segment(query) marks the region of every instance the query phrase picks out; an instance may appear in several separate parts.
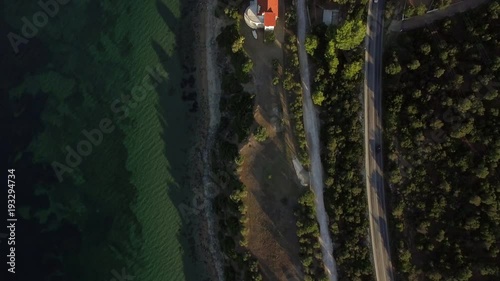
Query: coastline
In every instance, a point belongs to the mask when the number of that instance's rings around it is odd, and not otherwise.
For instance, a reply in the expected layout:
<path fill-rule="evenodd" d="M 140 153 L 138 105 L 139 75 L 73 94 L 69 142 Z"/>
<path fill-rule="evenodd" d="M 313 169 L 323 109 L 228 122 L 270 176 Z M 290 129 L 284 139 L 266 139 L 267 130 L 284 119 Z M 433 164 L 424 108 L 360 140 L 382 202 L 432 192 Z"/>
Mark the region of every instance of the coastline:
<path fill-rule="evenodd" d="M 220 119 L 219 103 L 220 97 L 220 85 L 219 68 L 216 61 L 219 55 L 216 40 L 222 22 L 214 16 L 214 10 L 217 6 L 217 1 L 202 1 L 196 5 L 196 15 L 193 21 L 193 28 L 196 32 L 194 44 L 194 52 L 196 68 L 196 86 L 198 93 L 198 101 L 200 112 L 198 123 L 198 134 L 199 138 L 192 154 L 192 162 L 195 170 L 190 185 L 195 189 L 196 197 L 202 200 L 201 206 L 190 206 L 201 211 L 198 218 L 198 232 L 194 236 L 197 241 L 197 255 L 203 263 L 211 280 L 224 280 L 224 275 L 222 263 L 222 257 L 217 236 L 217 229 L 216 216 L 212 207 L 212 200 L 216 193 L 216 188 L 213 182 L 211 158 Z"/>

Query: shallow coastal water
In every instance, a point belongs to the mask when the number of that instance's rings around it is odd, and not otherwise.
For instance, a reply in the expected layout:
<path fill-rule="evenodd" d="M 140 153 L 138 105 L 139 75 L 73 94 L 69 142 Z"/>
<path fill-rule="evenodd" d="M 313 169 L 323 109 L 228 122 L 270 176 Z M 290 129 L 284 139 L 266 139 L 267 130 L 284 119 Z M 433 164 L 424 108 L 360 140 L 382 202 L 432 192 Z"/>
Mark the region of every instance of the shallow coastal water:
<path fill-rule="evenodd" d="M 148 1 L 69 1 L 58 8 L 26 43 L 22 43 L 3 55 L 3 62 L 12 70 L 2 78 L 7 95 L 2 98 L 10 107 L 3 113 L 14 129 L 11 141 L 4 142 L 10 166 L 20 170 L 23 198 L 19 203 L 24 222 L 19 234 L 25 243 L 19 246 L 20 255 L 31 256 L 23 261 L 41 267 L 36 276 L 32 275 L 36 270 L 23 272 L 18 276 L 43 280 L 111 280 L 124 271 L 137 280 L 203 280 L 207 277 L 192 247 L 194 217 L 180 215 L 179 207 L 190 202 L 193 195 L 186 179 L 192 172 L 188 157 L 196 137 L 197 95 L 194 85 L 194 66 L 191 46 L 194 36 L 189 23 L 194 15 L 187 2 L 176 0 Z M 1 38 L 11 32 L 23 37 L 23 17 L 33 22 L 33 15 L 45 10 L 34 2 L 3 4 L 2 11 L 5 15 Z M 79 164 L 68 163 L 70 149 L 80 155 Z M 79 144 L 86 140 L 91 147 L 89 152 Z M 110 131 L 102 130 L 103 119 Z M 59 172 L 54 170 L 54 162 L 59 166 Z M 4 45 L 13 45 L 7 40 Z"/>

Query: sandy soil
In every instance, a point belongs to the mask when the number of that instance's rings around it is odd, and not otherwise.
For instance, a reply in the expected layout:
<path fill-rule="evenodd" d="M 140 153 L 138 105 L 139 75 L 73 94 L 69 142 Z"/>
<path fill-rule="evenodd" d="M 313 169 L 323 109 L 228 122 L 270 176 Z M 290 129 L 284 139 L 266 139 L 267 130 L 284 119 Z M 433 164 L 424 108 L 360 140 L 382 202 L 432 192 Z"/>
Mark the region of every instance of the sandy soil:
<path fill-rule="evenodd" d="M 240 151 L 245 160 L 242 167 L 241 178 L 248 191 L 248 195 L 244 202 L 247 207 L 248 248 L 253 255 L 257 258 L 264 280 L 280 281 L 303 280 L 298 252 L 299 248 L 296 225 L 296 219 L 293 211 L 297 204 L 297 199 L 304 190 L 300 185 L 292 168 L 290 159 L 286 157 L 281 136 L 277 136 L 261 144 L 253 139 Z"/>

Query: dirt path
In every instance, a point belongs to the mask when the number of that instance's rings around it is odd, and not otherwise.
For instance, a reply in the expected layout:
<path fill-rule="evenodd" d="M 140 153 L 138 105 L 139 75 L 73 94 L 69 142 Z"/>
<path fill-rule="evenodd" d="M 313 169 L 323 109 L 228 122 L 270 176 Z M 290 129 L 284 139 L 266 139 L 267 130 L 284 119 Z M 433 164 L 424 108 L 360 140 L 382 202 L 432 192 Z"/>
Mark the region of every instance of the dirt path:
<path fill-rule="evenodd" d="M 325 209 L 323 196 L 324 180 L 323 169 L 320 156 L 319 131 L 319 118 L 312 102 L 310 90 L 310 77 L 308 64 L 308 60 L 304 45 L 306 36 L 306 5 L 305 0 L 297 0 L 298 38 L 298 45 L 300 68 L 300 73 L 302 81 L 304 126 L 311 165 L 310 166 L 310 184 L 315 196 L 315 201 L 317 218 L 320 228 L 320 234 L 319 241 L 321 246 L 325 271 L 330 281 L 337 281 L 337 272 L 336 263 L 333 257 L 333 244 L 329 233 L 328 218 Z"/>
<path fill-rule="evenodd" d="M 389 27 L 390 31 L 397 32 L 410 30 L 422 27 L 430 24 L 435 21 L 451 16 L 458 13 L 462 13 L 466 11 L 477 7 L 482 4 L 489 2 L 491 0 L 465 0 L 453 4 L 444 9 L 429 12 L 423 15 L 417 16 L 412 17 L 406 20 L 400 21 L 393 21 Z"/>
<path fill-rule="evenodd" d="M 245 90 L 256 94 L 256 108 L 254 115 L 256 122 L 267 130 L 269 137 L 265 142 L 258 142 L 252 138 L 243 147 L 240 152 L 244 160 L 240 174 L 240 178 L 249 193 L 244 203 L 247 208 L 248 249 L 258 260 L 264 280 L 275 281 L 297 281 L 304 280 L 299 257 L 299 247 L 294 209 L 300 196 L 304 191 L 297 178 L 291 160 L 295 152 L 295 139 L 293 135 L 288 114 L 288 100 L 281 85 L 273 85 L 273 58 L 283 63 L 283 51 L 281 47 L 284 39 L 283 20 L 279 20 L 275 32 L 276 41 L 272 43 L 263 43 L 264 35 L 263 30 L 258 30 L 258 40 L 254 39 L 250 29 L 242 20 L 241 25 L 241 32 L 245 39 L 244 48 L 253 61 L 252 83 L 246 85 Z"/>

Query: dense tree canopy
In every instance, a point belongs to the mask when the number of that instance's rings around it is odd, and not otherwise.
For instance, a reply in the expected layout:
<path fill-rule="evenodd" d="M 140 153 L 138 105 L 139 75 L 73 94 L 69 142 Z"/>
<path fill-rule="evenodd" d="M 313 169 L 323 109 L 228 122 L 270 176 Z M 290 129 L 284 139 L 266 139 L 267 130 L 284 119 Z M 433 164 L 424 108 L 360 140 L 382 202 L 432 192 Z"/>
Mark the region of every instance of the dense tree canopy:
<path fill-rule="evenodd" d="M 316 68 L 312 85 L 313 93 L 321 93 L 323 97 L 320 117 L 323 123 L 321 134 L 321 140 L 323 144 L 322 162 L 325 170 L 325 205 L 329 218 L 329 223 L 333 241 L 336 246 L 333 253 L 338 265 L 339 280 L 373 280 L 373 273 L 370 258 L 370 249 L 366 242 L 368 227 L 368 221 L 366 215 L 366 201 L 361 169 L 363 151 L 362 142 L 363 138 L 359 114 L 362 109 L 359 97 L 360 85 L 362 85 L 362 73 L 364 54 L 362 46 L 366 28 L 364 21 L 366 6 L 361 3 L 350 2 L 345 6 L 350 11 L 364 11 L 360 13 L 349 12 L 344 23 L 337 27 L 331 27 L 319 26 L 313 29 L 313 33 L 319 38 L 319 43 L 313 59 Z M 324 50 L 322 55 L 319 50 Z"/>
<path fill-rule="evenodd" d="M 498 280 L 500 276 L 500 187 L 498 166 L 500 159 L 500 129 L 498 86 L 493 80 L 500 75 L 499 53 L 498 0 L 473 11 L 447 19 L 423 29 L 402 34 L 391 48 L 394 52 L 386 52 L 384 86 L 387 112 L 385 116 L 386 139 L 388 146 L 387 176 L 392 190 L 392 223 L 395 233 L 394 237 L 396 266 L 402 280 Z"/>

